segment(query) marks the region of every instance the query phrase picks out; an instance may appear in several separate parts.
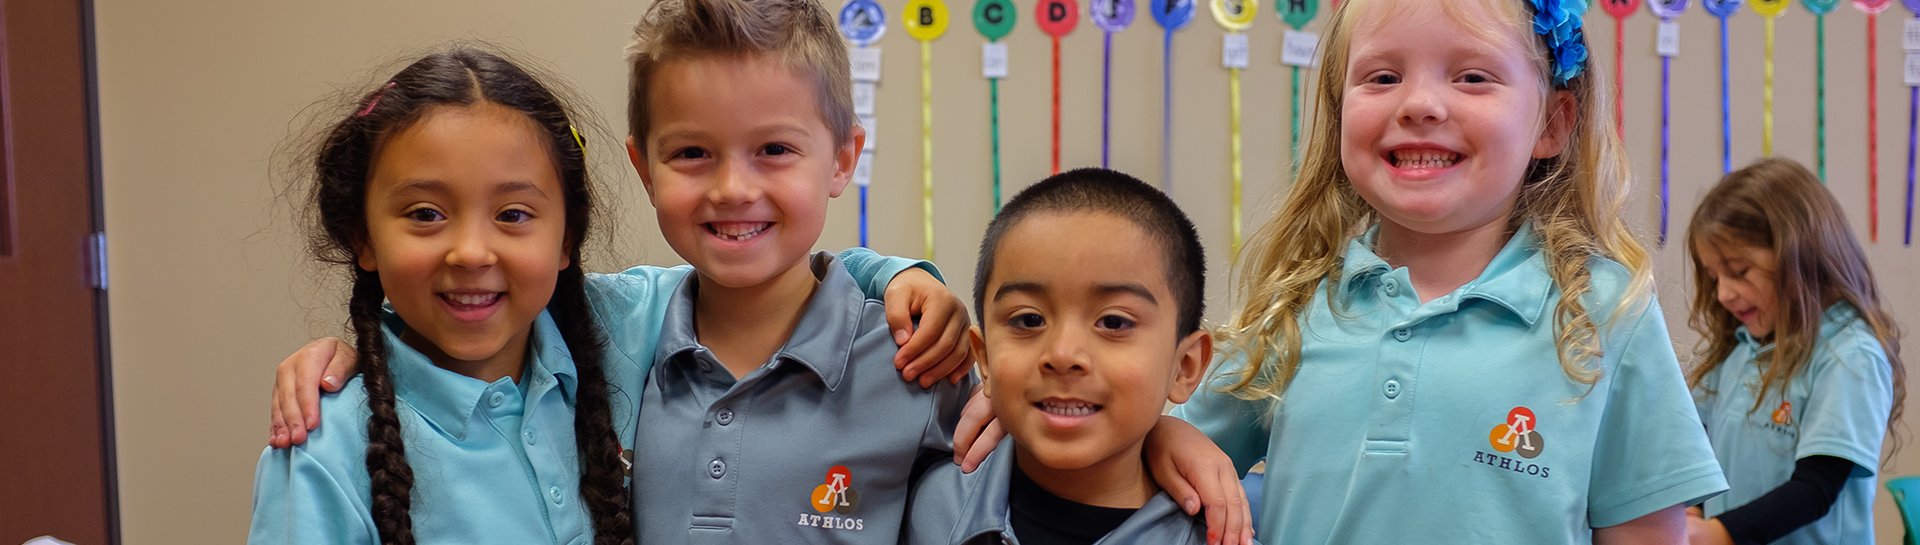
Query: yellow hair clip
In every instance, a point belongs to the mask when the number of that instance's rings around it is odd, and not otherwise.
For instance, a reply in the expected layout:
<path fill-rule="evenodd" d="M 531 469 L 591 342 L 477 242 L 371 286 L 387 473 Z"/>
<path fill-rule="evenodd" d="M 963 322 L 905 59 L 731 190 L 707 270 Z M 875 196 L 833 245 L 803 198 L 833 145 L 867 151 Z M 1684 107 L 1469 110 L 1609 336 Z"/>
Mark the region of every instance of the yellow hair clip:
<path fill-rule="evenodd" d="M 586 151 L 586 146 L 583 138 L 574 126 L 569 125 L 569 130 L 579 148 L 584 159 Z"/>

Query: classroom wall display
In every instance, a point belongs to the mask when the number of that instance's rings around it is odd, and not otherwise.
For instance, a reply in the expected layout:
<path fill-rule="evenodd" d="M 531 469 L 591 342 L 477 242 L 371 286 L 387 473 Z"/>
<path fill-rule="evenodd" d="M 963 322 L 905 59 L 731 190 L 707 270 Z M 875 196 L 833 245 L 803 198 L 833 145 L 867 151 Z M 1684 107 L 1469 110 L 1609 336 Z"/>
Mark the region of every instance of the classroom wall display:
<path fill-rule="evenodd" d="M 932 42 L 943 35 L 949 23 L 950 14 L 943 0 L 908 0 L 903 11 L 903 23 L 909 35 L 920 43 L 922 136 L 921 140 L 922 158 L 922 200 L 925 259 L 930 261 L 934 258 L 932 100 Z"/>
<path fill-rule="evenodd" d="M 1237 256 L 1242 240 L 1243 177 L 1241 96 L 1240 71 L 1249 66 L 1249 43 L 1245 32 L 1255 20 L 1258 5 L 1244 0 L 1210 0 L 1210 10 L 1216 22 L 1228 32 L 1223 36 L 1223 65 L 1228 69 L 1230 152 L 1230 223 L 1231 235 L 1229 256 Z"/>
<path fill-rule="evenodd" d="M 1660 165 L 1659 196 L 1660 204 L 1658 245 L 1664 248 L 1669 234 L 1670 199 L 1671 125 L 1671 60 L 1679 54 L 1679 27 L 1674 18 L 1684 14 L 1688 6 L 1688 0 L 1648 0 L 1646 4 L 1649 11 L 1660 19 L 1656 40 L 1656 54 L 1661 58 L 1660 119 Z"/>
<path fill-rule="evenodd" d="M 982 48 L 982 74 L 989 82 L 989 102 L 992 168 L 992 200 L 994 213 L 998 214 L 1003 200 L 1001 192 L 1002 169 L 999 115 L 999 81 L 1008 75 L 1008 47 L 999 41 L 1011 32 L 1017 18 L 1017 9 L 1011 0 L 976 0 L 973 16 L 974 27 L 987 39 Z"/>
<path fill-rule="evenodd" d="M 1174 33 L 1191 22 L 1195 9 L 1195 0 L 1149 0 L 1149 10 L 1153 19 L 1164 30 L 1162 53 L 1162 86 L 1161 183 L 1163 191 L 1171 193 L 1173 176 L 1172 132 L 1174 107 L 1173 80 L 1173 57 L 1172 50 Z"/>

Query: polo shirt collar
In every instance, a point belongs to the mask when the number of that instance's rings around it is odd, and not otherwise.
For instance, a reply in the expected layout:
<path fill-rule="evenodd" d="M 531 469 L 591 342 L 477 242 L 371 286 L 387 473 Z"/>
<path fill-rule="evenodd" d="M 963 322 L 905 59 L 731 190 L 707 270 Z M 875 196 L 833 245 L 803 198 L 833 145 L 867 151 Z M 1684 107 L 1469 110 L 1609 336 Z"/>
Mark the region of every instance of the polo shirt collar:
<path fill-rule="evenodd" d="M 383 309 L 383 328 L 388 348 L 388 365 L 392 374 L 396 398 L 403 400 L 431 424 L 457 441 L 463 441 L 475 410 L 491 384 L 438 367 L 429 358 L 401 340 L 400 335 L 408 327 L 391 309 Z M 569 351 L 549 313 L 543 310 L 534 320 L 529 334 L 527 370 L 521 380 L 537 376 L 553 376 L 561 386 L 570 403 L 574 398 L 577 386 L 576 369 Z M 517 377 L 503 377 L 500 381 L 511 381 Z"/>
<path fill-rule="evenodd" d="M 1859 312 L 1852 304 L 1845 301 L 1839 301 L 1826 308 L 1822 313 L 1819 334 L 1821 339 L 1830 338 L 1852 324 L 1855 320 L 1859 319 Z M 1762 343 L 1753 337 L 1748 328 L 1744 324 L 1736 327 L 1734 335 L 1739 343 L 1751 347 L 1756 354 Z"/>
<path fill-rule="evenodd" d="M 957 543 L 969 543 L 985 534 L 1012 535 L 1010 497 L 1012 474 L 1017 464 L 1013 438 L 1007 438 L 998 445 L 971 477 L 979 480 L 979 486 L 974 487 L 961 504 L 954 536 Z M 1156 494 L 1118 526 L 1109 532 L 1108 536 L 1137 536 L 1166 518 L 1174 516 L 1186 517 L 1184 512 L 1164 491 Z M 1104 543 L 1108 540 L 1103 537 L 1095 543 Z"/>
<path fill-rule="evenodd" d="M 1458 303 L 1477 298 L 1491 302 L 1507 310 L 1530 327 L 1538 320 L 1547 306 L 1552 280 L 1546 268 L 1544 255 L 1539 251 L 1539 241 L 1529 222 L 1522 224 L 1477 278 L 1460 288 Z M 1343 286 L 1342 293 L 1348 302 L 1363 289 L 1371 288 L 1379 277 L 1391 271 L 1391 267 L 1371 249 L 1380 229 L 1377 224 L 1350 240 L 1341 275 Z"/>
<path fill-rule="evenodd" d="M 861 317 L 866 297 L 837 256 L 828 252 L 816 252 L 809 259 L 810 270 L 820 282 L 789 339 L 772 357 L 772 361 L 791 360 L 816 373 L 830 392 L 836 390 L 844 375 L 854 340 L 859 332 Z M 697 275 L 688 275 L 681 283 L 668 303 L 661 330 L 655 362 L 669 362 L 682 353 L 708 350 L 698 341 L 694 326 L 694 310 L 698 287 Z"/>

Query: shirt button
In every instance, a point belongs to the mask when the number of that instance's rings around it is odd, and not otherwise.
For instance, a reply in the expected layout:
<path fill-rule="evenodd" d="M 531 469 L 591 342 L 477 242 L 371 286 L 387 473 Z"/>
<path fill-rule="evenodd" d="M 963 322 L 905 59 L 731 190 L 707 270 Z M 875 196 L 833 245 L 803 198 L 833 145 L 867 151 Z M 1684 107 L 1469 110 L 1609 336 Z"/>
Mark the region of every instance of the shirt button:
<path fill-rule="evenodd" d="M 490 407 L 494 408 L 498 408 L 504 403 L 505 397 L 504 393 L 498 392 L 493 392 L 489 398 L 488 402 Z"/>
<path fill-rule="evenodd" d="M 527 445 L 534 445 L 536 442 L 536 435 L 532 427 L 527 429 L 523 430 L 523 437 Z"/>
<path fill-rule="evenodd" d="M 708 361 L 703 359 L 698 361 L 698 365 L 699 369 L 703 372 L 711 372 L 712 368 L 712 364 Z"/>
<path fill-rule="evenodd" d="M 1383 394 L 1389 399 L 1395 399 L 1400 392 L 1400 384 L 1395 380 L 1390 379 L 1385 382 L 1383 386 Z"/>
<path fill-rule="evenodd" d="M 733 421 L 734 413 L 728 408 L 723 408 L 716 414 L 716 419 L 720 425 L 725 426 L 729 425 Z"/>
<path fill-rule="evenodd" d="M 1397 281 L 1391 278 L 1383 279 L 1383 285 L 1384 293 L 1389 297 L 1396 297 L 1398 292 L 1398 285 Z"/>
<path fill-rule="evenodd" d="M 1404 342 L 1410 339 L 1411 333 L 1409 329 L 1402 328 L 1394 331 L 1393 334 L 1394 338 L 1399 341 Z"/>
<path fill-rule="evenodd" d="M 552 502 L 557 505 L 562 504 L 562 499 L 561 490 L 556 486 L 551 486 L 548 491 Z"/>
<path fill-rule="evenodd" d="M 709 470 L 710 476 L 715 479 L 719 479 L 723 477 L 725 473 L 725 463 L 719 459 L 715 459 L 710 463 Z"/>

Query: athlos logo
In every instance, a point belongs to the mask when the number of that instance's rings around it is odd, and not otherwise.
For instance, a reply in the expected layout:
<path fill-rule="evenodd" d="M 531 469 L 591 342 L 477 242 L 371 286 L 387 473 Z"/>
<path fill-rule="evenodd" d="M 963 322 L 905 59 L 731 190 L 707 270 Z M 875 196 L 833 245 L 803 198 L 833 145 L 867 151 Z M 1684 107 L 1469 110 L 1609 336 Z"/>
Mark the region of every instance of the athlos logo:
<path fill-rule="evenodd" d="M 1532 411 L 1525 407 L 1516 407 L 1509 411 L 1504 422 L 1492 428 L 1488 436 L 1489 445 L 1499 454 L 1475 450 L 1473 461 L 1496 468 L 1548 479 L 1551 468 L 1527 461 L 1537 457 L 1545 450 L 1544 438 L 1537 428 L 1539 423 Z M 1521 459 L 1514 459 L 1501 454 L 1515 454 Z"/>
<path fill-rule="evenodd" d="M 1540 454 L 1544 446 L 1544 439 L 1536 430 L 1536 421 L 1533 412 L 1525 407 L 1516 407 L 1508 413 L 1505 423 L 1495 426 L 1488 437 L 1493 449 L 1502 452 L 1512 452 L 1526 459 L 1532 459 Z"/>
<path fill-rule="evenodd" d="M 846 466 L 834 466 L 826 474 L 823 484 L 816 486 L 811 495 L 810 507 L 819 514 L 802 513 L 798 522 L 800 526 L 814 527 L 837 530 L 864 530 L 864 520 L 848 516 L 856 510 L 859 504 L 859 495 L 853 485 L 853 476 Z"/>
<path fill-rule="evenodd" d="M 1788 426 L 1792 425 L 1792 404 L 1787 401 L 1783 401 L 1771 415 L 1772 422 L 1777 425 Z"/>

